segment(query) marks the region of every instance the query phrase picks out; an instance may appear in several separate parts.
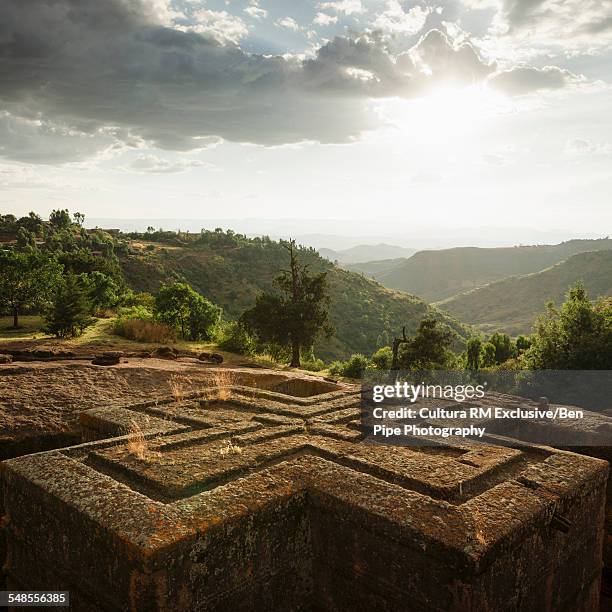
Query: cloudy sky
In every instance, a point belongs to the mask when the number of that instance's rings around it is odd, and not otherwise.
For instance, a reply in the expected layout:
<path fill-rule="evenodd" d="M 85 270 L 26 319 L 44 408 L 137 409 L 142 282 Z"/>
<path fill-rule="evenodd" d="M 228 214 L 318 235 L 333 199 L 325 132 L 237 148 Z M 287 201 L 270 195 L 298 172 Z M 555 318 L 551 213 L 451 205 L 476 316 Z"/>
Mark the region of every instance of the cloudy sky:
<path fill-rule="evenodd" d="M 44 214 L 59 206 L 81 211 L 90 217 L 139 218 L 346 218 L 380 234 L 399 219 L 414 228 L 516 226 L 604 235 L 612 228 L 612 0 L 1 0 L 0 5 L 0 212 L 23 214 L 32 209 Z"/>

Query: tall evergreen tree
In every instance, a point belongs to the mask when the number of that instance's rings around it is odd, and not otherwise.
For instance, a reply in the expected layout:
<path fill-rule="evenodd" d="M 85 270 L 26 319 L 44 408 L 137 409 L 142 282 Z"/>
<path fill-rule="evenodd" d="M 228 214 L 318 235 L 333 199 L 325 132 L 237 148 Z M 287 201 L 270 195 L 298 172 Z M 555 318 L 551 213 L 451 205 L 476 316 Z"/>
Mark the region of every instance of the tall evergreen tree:
<path fill-rule="evenodd" d="M 471 337 L 468 341 L 466 347 L 466 365 L 468 369 L 473 370 L 478 370 L 480 366 L 481 360 L 481 355 L 482 343 L 479 337 Z"/>
<path fill-rule="evenodd" d="M 280 292 L 274 293 L 262 293 L 257 297 L 255 306 L 244 313 L 241 320 L 248 330 L 256 334 L 263 342 L 289 349 L 291 356 L 290 367 L 300 367 L 301 351 L 311 349 L 316 339 L 321 333 L 329 337 L 334 333 L 328 318 L 328 298 L 326 273 L 311 274 L 308 270 L 308 266 L 300 264 L 297 257 L 295 239 L 283 244 L 289 253 L 289 270 L 283 270 L 273 283 Z"/>
<path fill-rule="evenodd" d="M 452 354 L 450 349 L 454 336 L 452 331 L 434 319 L 424 319 L 420 323 L 415 335 L 400 345 L 398 361 L 400 368 L 415 370 L 434 369 L 441 369 L 449 365 Z"/>
<path fill-rule="evenodd" d="M 45 330 L 59 338 L 75 337 L 81 334 L 86 327 L 93 322 L 89 314 L 91 305 L 88 300 L 87 292 L 80 282 L 77 276 L 73 274 L 68 274 L 62 283 L 58 286 L 52 306 L 45 318 L 47 323 Z"/>

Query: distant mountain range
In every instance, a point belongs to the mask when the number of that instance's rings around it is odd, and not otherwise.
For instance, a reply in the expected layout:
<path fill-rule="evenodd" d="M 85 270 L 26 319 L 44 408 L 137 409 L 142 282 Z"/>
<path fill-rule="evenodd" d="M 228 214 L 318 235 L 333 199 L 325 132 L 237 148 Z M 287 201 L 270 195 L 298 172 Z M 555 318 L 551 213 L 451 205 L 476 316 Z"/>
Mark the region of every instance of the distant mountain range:
<path fill-rule="evenodd" d="M 462 247 L 449 249 L 420 251 L 409 258 L 391 259 L 352 264 L 346 264 L 347 269 L 365 274 L 372 277 L 388 288 L 405 291 L 431 302 L 437 302 L 458 294 L 510 276 L 523 275 L 541 271 L 579 253 L 593 251 L 612 249 L 612 240 L 608 238 L 588 240 L 573 240 L 554 245 L 521 246 L 494 248 Z"/>
<path fill-rule="evenodd" d="M 341 264 L 350 264 L 362 262 L 368 262 L 376 260 L 385 260 L 393 258 L 409 258 L 417 252 L 417 249 L 408 248 L 381 243 L 382 244 L 370 245 L 364 244 L 341 250 L 335 250 L 327 248 L 322 248 L 318 249 L 321 256 L 333 262 L 336 261 Z"/>
<path fill-rule="evenodd" d="M 582 280 L 592 299 L 602 296 L 612 296 L 612 250 L 601 251 L 581 253 L 542 271 L 522 276 L 507 278 L 455 296 L 437 304 L 439 308 L 448 312 L 463 322 L 473 324 L 484 331 L 502 329 L 511 334 L 529 333 L 536 316 L 544 311 L 546 302 L 553 301 L 557 306 L 562 303 L 569 286 Z"/>

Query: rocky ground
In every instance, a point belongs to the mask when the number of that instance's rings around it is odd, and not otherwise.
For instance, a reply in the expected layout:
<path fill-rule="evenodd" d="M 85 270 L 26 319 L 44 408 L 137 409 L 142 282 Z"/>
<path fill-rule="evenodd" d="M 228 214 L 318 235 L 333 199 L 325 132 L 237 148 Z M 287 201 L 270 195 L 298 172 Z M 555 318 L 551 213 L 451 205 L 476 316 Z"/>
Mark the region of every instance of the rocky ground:
<path fill-rule="evenodd" d="M 82 346 L 75 351 L 77 356 L 65 361 L 18 361 L 0 365 L 0 459 L 4 454 L 1 448 L 18 441 L 43 435 L 65 433 L 72 435 L 78 431 L 78 413 L 94 407 L 117 406 L 172 395 L 178 396 L 199 391 L 206 387 L 218 366 L 200 361 L 194 356 L 180 356 L 176 359 L 146 358 L 135 357 L 133 353 L 121 358 L 119 364 L 110 366 L 92 365 L 91 355 L 99 354 L 101 348 Z M 252 372 L 262 372 L 239 356 L 223 353 L 224 363 L 222 368 L 230 372 L 239 385 L 241 377 L 252 376 Z M 0 352 L 19 349 L 58 350 L 60 346 L 50 345 L 5 344 L 0 347 Z M 62 350 L 74 351 L 74 347 L 61 346 Z"/>

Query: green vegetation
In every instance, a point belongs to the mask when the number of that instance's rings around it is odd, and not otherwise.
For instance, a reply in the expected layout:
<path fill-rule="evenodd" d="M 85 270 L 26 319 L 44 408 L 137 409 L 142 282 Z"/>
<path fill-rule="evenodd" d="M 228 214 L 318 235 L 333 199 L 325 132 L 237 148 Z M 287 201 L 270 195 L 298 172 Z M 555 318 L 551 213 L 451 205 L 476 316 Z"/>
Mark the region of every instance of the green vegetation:
<path fill-rule="evenodd" d="M 484 331 L 503 329 L 511 334 L 524 334 L 529 332 L 535 318 L 548 301 L 553 301 L 557 306 L 561 304 L 569 286 L 581 280 L 591 296 L 612 296 L 612 249 L 574 255 L 565 261 L 543 271 L 528 275 L 504 279 L 466 293 L 460 294 L 438 304 L 437 306 L 463 321 L 477 326 Z"/>
<path fill-rule="evenodd" d="M 242 323 L 234 321 L 226 324 L 221 330 L 218 339 L 218 344 L 221 349 L 235 353 L 249 356 L 255 354 L 257 350 L 257 343 L 255 338 L 247 331 Z"/>
<path fill-rule="evenodd" d="M 280 293 L 263 293 L 257 296 L 255 306 L 244 312 L 240 320 L 248 331 L 255 335 L 263 342 L 289 351 L 291 356 L 290 367 L 299 367 L 302 350 L 311 351 L 317 337 L 321 334 L 331 337 L 333 330 L 328 320 L 328 311 L 329 297 L 327 291 L 326 271 L 311 275 L 306 266 L 298 262 L 295 244 L 293 240 L 283 245 L 288 249 L 290 260 L 290 267 L 273 280 Z"/>
<path fill-rule="evenodd" d="M 153 295 L 165 284 L 184 283 L 211 303 L 224 309 L 227 320 L 213 331 L 208 325 L 204 331 L 185 329 L 186 337 L 215 335 L 221 343 L 239 339 L 245 353 L 253 351 L 254 338 L 244 338 L 244 331 L 230 330 L 229 325 L 255 304 L 257 295 L 274 290 L 274 278 L 285 265 L 285 250 L 282 244 L 263 238 L 250 239 L 230 231 L 204 231 L 197 235 L 150 229 L 146 234 L 126 234 L 83 228 L 84 215 L 61 210 L 51 213 L 51 221 L 44 221 L 34 213 L 18 219 L 12 215 L 0 216 L 0 240 L 6 257 L 39 257 L 47 261 L 56 261 L 64 276 L 75 274 L 86 292 L 91 315 L 109 317 L 126 306 L 141 305 L 147 308 L 151 315 L 131 318 L 142 321 L 151 321 L 155 307 Z M 322 258 L 312 249 L 297 247 L 296 251 L 301 262 L 313 276 L 325 274 L 329 297 L 329 319 L 338 332 L 333 338 L 321 337 L 314 346 L 316 357 L 306 359 L 314 369 L 320 366 L 317 358 L 331 359 L 363 351 L 369 353 L 386 342 L 403 323 L 413 331 L 424 315 L 438 316 L 458 331 L 458 337 L 467 336 L 466 330 L 458 323 L 436 312 L 417 298 L 386 290 L 373 282 L 340 269 Z M 36 299 L 19 307 L 27 313 L 45 314 L 53 297 L 52 293 L 39 290 L 33 294 Z M 121 319 L 114 327 L 120 333 L 135 334 L 139 338 L 162 330 L 151 328 L 141 322 L 126 324 L 127 316 L 121 315 Z M 7 291 L 2 289 L 2 312 L 9 314 Z M 258 339 L 258 350 L 267 350 Z M 8 274 L 3 273 L 2 281 L 6 281 Z M 20 272 L 27 267 L 19 264 Z"/>
<path fill-rule="evenodd" d="M 347 361 L 335 361 L 330 364 L 329 370 L 330 374 L 353 378 L 362 378 L 366 371 L 377 370 L 404 369 L 415 370 L 450 369 L 456 365 L 458 358 L 451 349 L 454 338 L 454 334 L 451 330 L 434 319 L 424 319 L 420 324 L 414 336 L 398 338 L 394 341 L 394 348 L 388 346 L 382 347 L 373 353 L 370 359 L 362 354 L 353 354 Z"/>
<path fill-rule="evenodd" d="M 523 364 L 525 368 L 566 370 L 612 369 L 612 298 L 602 299 L 593 304 L 590 300 L 584 286 L 577 284 L 568 292 L 566 301 L 559 310 L 549 303 L 547 313 L 538 319 L 529 349 L 524 354 Z"/>
<path fill-rule="evenodd" d="M 376 369 L 382 370 L 386 370 L 391 369 L 392 365 L 393 357 L 393 352 L 391 346 L 384 346 L 374 352 L 371 358 L 371 362 Z"/>
<path fill-rule="evenodd" d="M 54 287 L 59 280 L 62 268 L 54 258 L 30 251 L 24 252 L 7 251 L 9 252 L 0 252 L 0 309 L 6 310 L 13 315 L 13 328 L 19 328 L 19 315 L 25 308 L 32 309 L 43 308 L 50 300 Z"/>
<path fill-rule="evenodd" d="M 45 315 L 46 322 L 45 331 L 59 338 L 75 337 L 81 334 L 87 326 L 92 324 L 93 320 L 90 316 L 91 304 L 88 300 L 87 292 L 77 276 L 73 274 L 69 274 L 58 282 L 52 306 Z"/>
<path fill-rule="evenodd" d="M 282 244 L 265 237 L 250 238 L 228 231 L 214 230 L 194 234 L 154 231 L 144 234 L 130 234 L 129 248 L 118 256 L 128 284 L 135 291 L 155 293 L 164 282 L 186 282 L 195 290 L 223 308 L 224 316 L 229 320 L 238 320 L 244 311 L 253 307 L 258 294 L 275 292 L 274 279 L 280 270 L 286 267 L 287 252 Z M 437 318 L 455 332 L 457 339 L 454 349 L 459 349 L 469 333 L 463 325 L 413 296 L 386 289 L 372 280 L 340 268 L 323 258 L 313 249 L 297 246 L 296 251 L 302 265 L 307 265 L 309 273 L 314 275 L 325 272 L 329 297 L 329 319 L 336 333 L 332 338 L 319 337 L 314 346 L 314 355 L 327 361 L 346 358 L 355 353 L 369 354 L 390 341 L 405 324 L 408 333 L 414 333 L 423 318 Z"/>
<path fill-rule="evenodd" d="M 445 326 L 440 325 L 436 319 L 424 319 L 420 324 L 415 335 L 407 341 L 399 345 L 396 367 L 401 369 L 418 370 L 427 370 L 448 368 L 452 367 L 454 360 L 454 355 L 451 349 L 454 333 Z"/>
<path fill-rule="evenodd" d="M 85 287 L 89 301 L 94 312 L 97 312 L 115 307 L 122 299 L 121 289 L 114 279 L 106 274 L 97 270 L 87 274 L 81 274 L 82 283 Z"/>
<path fill-rule="evenodd" d="M 365 372 L 371 364 L 371 362 L 365 355 L 359 354 L 354 354 L 346 361 L 335 361 L 330 364 L 329 369 L 330 374 L 340 376 L 357 379 L 362 378 Z"/>
<path fill-rule="evenodd" d="M 477 370 L 481 367 L 481 363 L 482 341 L 478 337 L 473 337 L 468 340 L 466 347 L 466 351 L 465 355 L 466 367 L 471 370 Z"/>
<path fill-rule="evenodd" d="M 186 283 L 163 284 L 155 297 L 155 313 L 158 319 L 170 327 L 176 327 L 183 338 L 191 341 L 212 339 L 216 325 L 220 322 L 221 314 L 221 309 L 195 291 Z"/>
<path fill-rule="evenodd" d="M 607 238 L 598 240 L 573 240 L 556 245 L 522 246 L 503 248 L 486 248 L 466 247 L 429 251 L 420 251 L 408 259 L 383 262 L 369 262 L 363 265 L 350 265 L 351 270 L 372 274 L 374 278 L 387 287 L 412 293 L 430 302 L 440 301 L 462 292 L 514 275 L 522 275 L 541 271 L 579 253 L 612 249 L 612 240 Z M 377 271 L 373 267 L 376 263 L 381 264 Z M 567 289 L 567 282 L 562 289 Z"/>
<path fill-rule="evenodd" d="M 40 315 L 22 315 L 19 319 L 19 328 L 13 328 L 13 317 L 0 317 L 0 340 L 16 340 L 14 341 L 29 340 L 45 334 L 41 331 L 44 325 L 44 321 Z"/>
<path fill-rule="evenodd" d="M 87 231 L 82 228 L 84 215 L 75 213 L 73 222 L 67 210 L 54 210 L 46 223 L 35 212 L 19 219 L 11 215 L 0 216 L 0 237 L 5 248 L 0 253 L 0 309 L 12 314 L 15 328 L 19 323 L 19 314 L 24 310 L 44 315 L 46 322 L 45 330 L 60 338 L 73 337 L 82 333 L 92 320 L 90 314 L 116 306 L 128 291 L 115 255 L 115 247 L 122 248 L 111 236 L 99 230 Z"/>
<path fill-rule="evenodd" d="M 526 283 L 533 294 L 506 295 L 506 302 L 524 302 L 528 309 L 545 304 L 544 294 L 576 277 L 579 270 L 590 284 L 573 286 L 560 310 L 550 304 L 546 314 L 539 318 L 531 336 L 520 335 L 515 342 L 507 332 L 496 331 L 487 336 L 471 336 L 465 327 L 413 296 L 385 289 L 376 282 L 333 265 L 312 249 L 296 246 L 294 242 L 278 242 L 218 230 L 189 234 L 150 229 L 146 234 L 125 234 L 83 229 L 83 215 L 59 209 L 46 222 L 33 213 L 19 219 L 9 215 L 0 216 L 0 309 L 18 326 L 22 312 L 29 326 L 20 337 L 30 337 L 40 328 L 41 315 L 46 322 L 45 330 L 60 338 L 83 337 L 103 342 L 112 332 L 142 343 L 165 343 L 178 340 L 216 342 L 220 348 L 234 353 L 287 362 L 315 371 L 325 370 L 324 360 L 337 359 L 329 368 L 332 374 L 357 378 L 370 369 L 523 369 L 595 369 L 612 367 L 612 299 L 589 300 L 587 288 L 609 295 L 612 251 L 584 252 L 541 273 L 503 281 L 463 296 L 471 296 L 510 282 Z M 609 248 L 606 241 L 575 241 L 557 246 L 574 249 L 588 245 Z M 536 247 L 525 247 L 529 253 L 542 255 Z M 336 327 L 336 336 L 330 337 L 330 326 Z M 547 258 L 553 247 L 543 247 Z M 284 269 L 289 251 L 289 269 Z M 95 321 L 95 316 L 111 318 Z"/>

